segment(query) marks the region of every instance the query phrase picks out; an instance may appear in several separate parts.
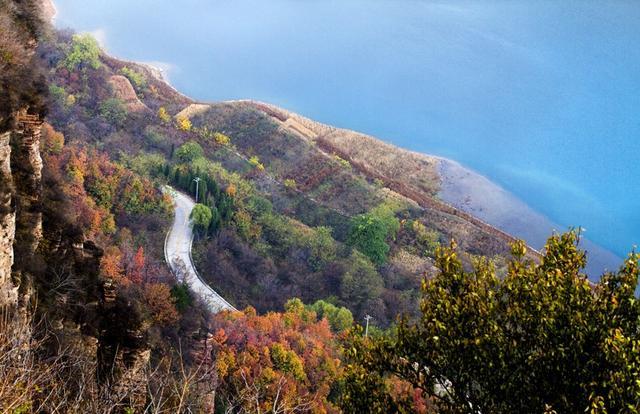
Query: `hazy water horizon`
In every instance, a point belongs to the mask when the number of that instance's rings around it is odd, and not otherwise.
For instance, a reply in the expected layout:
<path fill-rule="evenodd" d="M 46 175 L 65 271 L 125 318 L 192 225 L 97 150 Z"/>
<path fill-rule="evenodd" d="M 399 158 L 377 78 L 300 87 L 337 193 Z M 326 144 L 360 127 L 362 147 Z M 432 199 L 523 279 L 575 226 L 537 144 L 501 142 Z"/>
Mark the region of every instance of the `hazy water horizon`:
<path fill-rule="evenodd" d="M 189 96 L 206 101 L 249 98 L 270 102 L 328 124 L 362 131 L 408 149 L 451 158 L 485 175 L 561 226 L 585 226 L 587 237 L 623 257 L 640 239 L 640 193 L 636 188 L 640 175 L 637 159 L 640 152 L 640 50 L 634 46 L 640 38 L 640 4 L 616 1 L 605 8 L 595 2 L 425 2 L 413 0 L 273 1 L 244 0 L 226 1 L 186 0 L 182 2 L 56 0 L 58 26 L 94 33 L 109 52 L 122 58 L 164 66 L 174 87 Z"/>

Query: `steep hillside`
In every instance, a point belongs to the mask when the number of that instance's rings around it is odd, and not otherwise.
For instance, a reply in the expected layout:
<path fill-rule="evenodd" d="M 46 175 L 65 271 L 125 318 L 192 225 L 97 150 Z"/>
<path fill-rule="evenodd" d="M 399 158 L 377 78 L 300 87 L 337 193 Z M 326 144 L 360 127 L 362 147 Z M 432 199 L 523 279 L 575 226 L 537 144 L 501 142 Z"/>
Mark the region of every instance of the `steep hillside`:
<path fill-rule="evenodd" d="M 201 274 L 236 307 L 251 305 L 262 311 L 281 308 L 289 297 L 299 297 L 306 302 L 327 298 L 354 311 L 359 319 L 370 313 L 379 325 L 386 326 L 401 312 L 415 312 L 422 276 L 433 273 L 433 255 L 437 245 L 455 239 L 467 265 L 475 255 L 495 257 L 498 268 L 509 251 L 510 236 L 438 200 L 440 159 L 403 150 L 361 134 L 326 126 L 267 104 L 249 101 L 197 104 L 176 92 L 145 66 L 120 61 L 98 53 L 96 65 L 87 64 L 69 68 L 67 55 L 80 41 L 60 32 L 42 48 L 42 56 L 50 67 L 49 80 L 53 92 L 50 121 L 70 140 L 91 143 L 122 164 L 158 182 L 167 182 L 195 195 L 195 176 L 203 179 L 199 200 L 213 210 L 213 222 L 197 237 L 193 255 Z M 381 242 L 382 259 L 375 259 L 354 241 L 354 224 L 360 215 L 386 217 L 394 223 Z M 187 154 L 191 145 L 196 153 Z"/>

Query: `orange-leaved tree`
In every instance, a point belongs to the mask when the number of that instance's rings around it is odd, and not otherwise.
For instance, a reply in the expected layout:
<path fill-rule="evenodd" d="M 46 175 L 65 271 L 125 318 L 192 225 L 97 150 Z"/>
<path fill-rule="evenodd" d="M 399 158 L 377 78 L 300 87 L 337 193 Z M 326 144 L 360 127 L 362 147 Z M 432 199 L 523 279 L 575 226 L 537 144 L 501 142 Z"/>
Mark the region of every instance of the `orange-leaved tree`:
<path fill-rule="evenodd" d="M 178 321 L 179 316 L 174 303 L 175 301 L 172 296 L 170 287 L 168 285 L 161 283 L 148 283 L 144 285 L 143 292 L 143 296 L 152 320 L 159 325 L 163 326 L 172 324 Z"/>
<path fill-rule="evenodd" d="M 216 380 L 216 404 L 227 412 L 313 412 L 324 413 L 339 412 L 329 396 L 341 371 L 335 338 L 326 319 L 319 320 L 314 312 L 306 309 L 300 300 L 292 299 L 286 304 L 284 313 L 271 312 L 263 316 L 257 315 L 253 308 L 248 308 L 243 312 L 222 313 L 216 316 L 211 324 L 215 333 L 212 353 Z"/>

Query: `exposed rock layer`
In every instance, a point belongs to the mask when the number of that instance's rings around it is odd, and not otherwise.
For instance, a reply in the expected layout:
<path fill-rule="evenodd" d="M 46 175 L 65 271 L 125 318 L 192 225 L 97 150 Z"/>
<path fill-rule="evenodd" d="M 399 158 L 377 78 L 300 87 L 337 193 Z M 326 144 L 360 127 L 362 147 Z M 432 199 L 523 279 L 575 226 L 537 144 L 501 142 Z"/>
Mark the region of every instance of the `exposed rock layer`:
<path fill-rule="evenodd" d="M 42 160 L 40 156 L 40 132 L 42 124 L 38 116 L 28 114 L 22 110 L 17 117 L 17 129 L 11 134 L 11 168 L 16 190 L 16 219 L 14 249 L 15 260 L 13 268 L 13 280 L 18 286 L 20 295 L 19 300 L 23 309 L 27 308 L 33 291 L 32 282 L 32 276 L 28 269 L 33 260 L 34 255 L 42 237 L 42 214 L 41 210 L 42 178 Z"/>
<path fill-rule="evenodd" d="M 15 211 L 12 205 L 13 179 L 11 171 L 11 149 L 10 144 L 11 132 L 5 132 L 0 135 L 0 308 L 17 303 L 17 289 L 13 284 L 11 278 L 11 271 L 14 259 L 13 246 L 15 235 Z"/>
<path fill-rule="evenodd" d="M 125 77 L 121 75 L 112 75 L 109 81 L 113 90 L 115 97 L 123 101 L 128 110 L 134 112 L 147 111 L 149 110 L 144 103 L 141 102 L 129 80 Z"/>

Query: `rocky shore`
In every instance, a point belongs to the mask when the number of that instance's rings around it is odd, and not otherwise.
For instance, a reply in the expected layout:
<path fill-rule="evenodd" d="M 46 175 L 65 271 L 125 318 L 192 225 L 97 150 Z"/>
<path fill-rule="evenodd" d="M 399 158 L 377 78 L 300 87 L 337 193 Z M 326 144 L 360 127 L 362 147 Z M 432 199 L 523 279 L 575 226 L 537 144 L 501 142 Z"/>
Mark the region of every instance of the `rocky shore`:
<path fill-rule="evenodd" d="M 443 201 L 480 219 L 516 237 L 523 239 L 531 246 L 537 249 L 542 249 L 546 240 L 553 231 L 562 232 L 568 230 L 534 210 L 518 198 L 487 178 L 471 170 L 452 160 L 441 158 L 439 166 L 439 174 L 441 178 L 441 187 L 438 195 Z M 588 263 L 586 271 L 592 279 L 597 280 L 604 270 L 616 270 L 623 260 L 611 252 L 599 246 L 587 239 L 583 239 L 581 247 L 588 252 Z"/>

